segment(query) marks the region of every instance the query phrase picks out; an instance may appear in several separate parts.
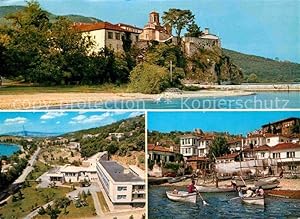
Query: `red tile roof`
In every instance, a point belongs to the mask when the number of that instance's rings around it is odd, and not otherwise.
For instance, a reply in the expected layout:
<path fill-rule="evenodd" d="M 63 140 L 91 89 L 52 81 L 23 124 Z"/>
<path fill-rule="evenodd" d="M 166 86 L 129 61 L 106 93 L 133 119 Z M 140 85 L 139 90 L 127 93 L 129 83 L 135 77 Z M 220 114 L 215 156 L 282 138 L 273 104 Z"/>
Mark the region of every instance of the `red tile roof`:
<path fill-rule="evenodd" d="M 254 151 L 267 151 L 271 150 L 271 147 L 267 145 L 265 145 L 256 147 L 254 145 L 253 150 Z M 252 148 L 251 150 L 250 147 L 247 147 L 242 151 L 247 152 L 252 152 Z"/>
<path fill-rule="evenodd" d="M 283 150 L 294 149 L 299 148 L 300 150 L 300 144 L 292 143 L 280 143 L 282 144 L 278 144 L 270 149 L 273 151 Z"/>
<path fill-rule="evenodd" d="M 208 161 L 209 159 L 205 157 L 191 156 L 193 157 L 189 157 L 187 160 L 187 162 L 192 161 Z"/>
<path fill-rule="evenodd" d="M 215 158 L 218 159 L 231 159 L 236 157 L 240 154 L 236 153 L 231 153 L 233 154 L 226 154 L 222 156 Z"/>
<path fill-rule="evenodd" d="M 165 147 L 152 144 L 148 144 L 148 151 L 157 151 L 161 152 L 176 153 L 171 151 L 170 152 L 170 148 Z"/>
<path fill-rule="evenodd" d="M 112 24 L 108 22 L 99 22 L 95 23 L 76 23 L 74 28 L 82 32 L 88 32 L 98 30 L 104 29 L 109 30 L 113 30 L 123 32 L 129 32 L 126 30 L 121 28 L 120 26 Z"/>

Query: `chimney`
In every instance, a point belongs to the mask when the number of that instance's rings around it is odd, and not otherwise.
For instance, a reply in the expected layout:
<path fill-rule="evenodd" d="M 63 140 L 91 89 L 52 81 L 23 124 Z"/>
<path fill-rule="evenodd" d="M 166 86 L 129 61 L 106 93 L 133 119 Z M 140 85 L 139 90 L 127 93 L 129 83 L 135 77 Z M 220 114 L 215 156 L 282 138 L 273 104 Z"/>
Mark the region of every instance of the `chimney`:
<path fill-rule="evenodd" d="M 205 28 L 204 33 L 205 35 L 209 34 L 209 28 Z"/>

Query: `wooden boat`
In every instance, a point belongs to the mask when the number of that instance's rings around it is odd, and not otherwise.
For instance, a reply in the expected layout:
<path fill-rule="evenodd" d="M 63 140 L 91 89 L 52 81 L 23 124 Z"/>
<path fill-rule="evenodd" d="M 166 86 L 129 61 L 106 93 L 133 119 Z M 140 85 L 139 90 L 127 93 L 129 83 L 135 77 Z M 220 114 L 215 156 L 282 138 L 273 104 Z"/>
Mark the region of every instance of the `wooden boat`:
<path fill-rule="evenodd" d="M 173 184 L 171 183 L 176 183 L 184 180 L 187 178 L 184 176 L 180 177 L 175 177 L 168 180 L 168 183 Z"/>
<path fill-rule="evenodd" d="M 217 187 L 201 186 L 195 186 L 198 192 L 205 193 L 214 193 L 229 192 L 235 192 L 236 190 L 232 187 L 224 187 L 226 186 L 221 187 Z"/>
<path fill-rule="evenodd" d="M 244 187 L 244 186 L 253 188 L 254 189 L 260 187 L 260 186 L 265 190 L 273 189 L 277 187 L 280 183 L 280 182 L 277 177 L 266 177 L 268 178 L 263 178 L 256 180 L 245 180 L 246 186 L 244 183 L 241 179 L 232 180 L 233 183 L 237 183 L 235 184 L 239 187 Z"/>
<path fill-rule="evenodd" d="M 240 197 L 242 202 L 248 204 L 254 204 L 264 206 L 264 196 L 257 196 L 255 197 Z"/>
<path fill-rule="evenodd" d="M 192 203 L 196 203 L 197 199 L 197 194 L 196 192 L 192 193 L 190 193 L 183 191 L 179 191 L 176 193 L 175 193 L 172 191 L 166 191 L 166 194 L 169 199 L 173 201 L 186 202 Z"/>

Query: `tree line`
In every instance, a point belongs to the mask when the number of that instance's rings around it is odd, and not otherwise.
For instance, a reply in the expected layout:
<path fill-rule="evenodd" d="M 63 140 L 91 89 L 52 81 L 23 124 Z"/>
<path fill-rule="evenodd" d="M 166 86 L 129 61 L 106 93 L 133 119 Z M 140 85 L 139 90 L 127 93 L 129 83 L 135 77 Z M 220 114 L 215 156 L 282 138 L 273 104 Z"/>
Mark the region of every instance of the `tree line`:
<path fill-rule="evenodd" d="M 5 17 L 12 25 L 1 26 L 0 31 L 0 75 L 3 77 L 23 80 L 25 82 L 35 83 L 43 85 L 82 85 L 112 83 L 123 83 L 128 81 L 128 77 L 133 64 L 129 54 L 130 46 L 130 42 L 124 43 L 127 46 L 125 55 L 118 56 L 112 51 L 106 48 L 96 52 L 91 52 L 95 42 L 89 35 L 84 36 L 82 33 L 75 29 L 71 21 L 63 17 L 59 17 L 51 23 L 47 12 L 41 9 L 40 5 L 35 1 L 29 1 L 26 8 Z"/>

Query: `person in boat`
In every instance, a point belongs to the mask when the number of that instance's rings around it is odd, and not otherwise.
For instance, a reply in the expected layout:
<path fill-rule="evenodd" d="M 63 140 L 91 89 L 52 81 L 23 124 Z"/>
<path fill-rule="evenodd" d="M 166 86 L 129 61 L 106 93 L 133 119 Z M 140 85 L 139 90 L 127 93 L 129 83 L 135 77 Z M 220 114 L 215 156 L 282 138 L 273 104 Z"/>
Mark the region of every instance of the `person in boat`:
<path fill-rule="evenodd" d="M 257 191 L 257 195 L 260 196 L 264 196 L 264 189 L 263 191 L 262 186 L 259 186 L 258 190 Z"/>
<path fill-rule="evenodd" d="M 178 194 L 178 190 L 175 188 L 172 193 L 174 194 Z"/>
<path fill-rule="evenodd" d="M 248 188 L 245 195 L 243 196 L 246 197 L 253 197 L 254 196 L 254 192 L 252 191 L 250 187 L 248 187 Z"/>
<path fill-rule="evenodd" d="M 195 186 L 195 182 L 193 179 L 192 182 L 188 187 L 188 193 L 193 193 L 197 191 Z"/>

